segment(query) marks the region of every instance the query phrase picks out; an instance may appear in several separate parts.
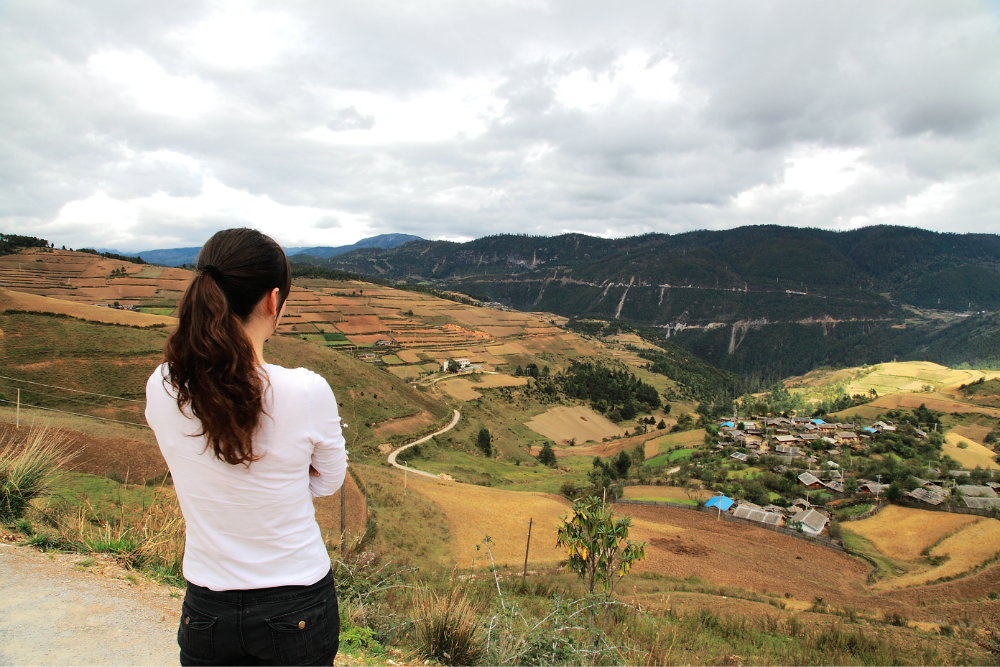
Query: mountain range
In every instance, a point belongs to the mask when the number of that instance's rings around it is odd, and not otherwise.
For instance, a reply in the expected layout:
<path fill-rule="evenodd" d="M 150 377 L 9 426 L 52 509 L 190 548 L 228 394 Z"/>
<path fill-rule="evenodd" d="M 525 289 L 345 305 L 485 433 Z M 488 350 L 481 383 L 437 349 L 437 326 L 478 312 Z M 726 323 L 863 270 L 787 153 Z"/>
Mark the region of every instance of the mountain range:
<path fill-rule="evenodd" d="M 363 239 L 353 244 L 334 247 L 321 246 L 311 247 L 295 247 L 285 248 L 286 254 L 292 256 L 301 254 L 320 259 L 325 259 L 354 250 L 375 248 L 386 249 L 411 241 L 423 240 L 421 237 L 407 234 L 397 234 L 393 233 L 374 236 Z M 100 248 L 99 251 L 128 256 L 139 256 L 149 263 L 172 267 L 196 263 L 200 247 L 192 247 L 148 250 L 137 253 L 125 253 L 114 249 Z"/>
<path fill-rule="evenodd" d="M 718 367 L 744 373 L 764 370 L 781 375 L 800 373 L 822 365 L 853 365 L 898 359 L 924 358 L 946 364 L 1000 365 L 1000 321 L 990 312 L 1000 310 L 1000 237 L 992 234 L 950 234 L 905 227 L 877 226 L 842 232 L 766 225 L 732 229 L 607 239 L 571 234 L 552 237 L 508 235 L 489 236 L 464 243 L 416 240 L 389 248 L 355 249 L 325 259 L 301 253 L 291 261 L 395 281 L 429 284 L 522 310 L 551 312 L 568 317 L 620 320 L 655 330 Z"/>

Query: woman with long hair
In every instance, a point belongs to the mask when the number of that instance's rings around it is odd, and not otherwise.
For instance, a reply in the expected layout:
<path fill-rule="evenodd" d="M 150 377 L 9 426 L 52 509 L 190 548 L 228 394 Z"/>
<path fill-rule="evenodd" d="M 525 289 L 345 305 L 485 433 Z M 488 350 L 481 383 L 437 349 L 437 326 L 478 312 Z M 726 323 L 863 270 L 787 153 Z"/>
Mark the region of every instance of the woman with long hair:
<path fill-rule="evenodd" d="M 183 572 L 188 583 L 178 633 L 181 664 L 332 664 L 338 648 L 339 613 L 330 560 L 315 518 L 312 497 L 334 494 L 343 484 L 347 461 L 336 399 L 326 380 L 305 368 L 289 369 L 264 362 L 263 344 L 276 328 L 291 286 L 291 269 L 282 248 L 270 238 L 250 228 L 219 231 L 201 249 L 195 274 L 178 307 L 178 325 L 165 344 L 165 363 L 155 370 L 146 385 L 146 417 L 167 463 L 187 527 Z"/>

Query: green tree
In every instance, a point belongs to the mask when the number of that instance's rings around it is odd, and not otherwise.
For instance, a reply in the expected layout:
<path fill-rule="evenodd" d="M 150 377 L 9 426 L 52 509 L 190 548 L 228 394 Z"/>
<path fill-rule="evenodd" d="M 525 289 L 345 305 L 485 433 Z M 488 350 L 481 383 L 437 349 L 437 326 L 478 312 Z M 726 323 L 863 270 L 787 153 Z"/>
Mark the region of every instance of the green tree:
<path fill-rule="evenodd" d="M 541 450 L 538 456 L 538 461 L 543 464 L 550 467 L 555 467 L 557 461 L 556 456 L 549 442 L 545 442 L 542 446 Z"/>
<path fill-rule="evenodd" d="M 460 370 L 460 366 L 458 362 L 453 359 L 449 359 L 447 365 L 447 372 L 456 373 Z"/>
<path fill-rule="evenodd" d="M 488 429 L 484 427 L 480 429 L 477 439 L 477 447 L 482 451 L 484 455 L 488 457 L 492 455 L 491 435 Z"/>
<path fill-rule="evenodd" d="M 645 544 L 634 542 L 628 538 L 632 518 L 627 516 L 615 519 L 611 508 L 598 497 L 586 497 L 574 503 L 571 515 L 564 517 L 557 534 L 557 545 L 567 549 L 567 571 L 576 573 L 581 579 L 593 603 L 588 610 L 588 622 L 592 638 L 595 643 L 606 627 L 612 607 L 612 596 L 617 586 L 635 563 L 645 558 Z M 597 605 L 603 606 L 604 611 L 600 633 L 595 633 L 594 622 L 594 610 Z"/>
<path fill-rule="evenodd" d="M 514 375 L 516 377 L 520 377 L 524 376 L 524 371 L 523 369 L 519 364 L 515 370 Z"/>

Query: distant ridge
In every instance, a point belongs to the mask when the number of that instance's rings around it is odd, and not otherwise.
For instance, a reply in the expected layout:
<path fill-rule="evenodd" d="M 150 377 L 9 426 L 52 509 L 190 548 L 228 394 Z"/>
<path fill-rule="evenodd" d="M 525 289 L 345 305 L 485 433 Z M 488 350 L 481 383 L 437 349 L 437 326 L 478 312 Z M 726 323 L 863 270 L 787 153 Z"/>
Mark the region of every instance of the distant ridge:
<path fill-rule="evenodd" d="M 286 252 L 290 255 L 307 255 L 324 259 L 355 250 L 376 248 L 381 249 L 390 249 L 412 241 L 423 241 L 421 237 L 413 235 L 393 233 L 374 236 L 363 239 L 354 244 L 335 247 L 306 247 L 286 248 Z"/>
<path fill-rule="evenodd" d="M 325 259 L 358 249 L 390 249 L 411 241 L 423 241 L 421 237 L 414 235 L 393 233 L 373 236 L 361 240 L 354 244 L 334 247 L 323 246 L 311 247 L 300 247 L 284 248 L 289 256 L 298 255 L 305 255 Z M 104 251 L 120 254 L 137 255 L 149 263 L 174 267 L 182 265 L 196 263 L 200 247 L 194 247 L 148 250 L 137 253 L 122 253 L 116 250 L 102 249 Z"/>

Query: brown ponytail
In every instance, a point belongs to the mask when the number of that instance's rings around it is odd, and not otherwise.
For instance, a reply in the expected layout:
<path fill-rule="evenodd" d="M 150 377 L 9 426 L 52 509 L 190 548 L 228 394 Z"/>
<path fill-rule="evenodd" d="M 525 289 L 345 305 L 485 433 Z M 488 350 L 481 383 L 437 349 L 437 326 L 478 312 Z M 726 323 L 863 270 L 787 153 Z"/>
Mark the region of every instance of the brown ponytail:
<path fill-rule="evenodd" d="M 178 407 L 182 410 L 187 406 L 203 426 L 198 435 L 205 435 L 217 458 L 231 464 L 248 464 L 257 459 L 253 452 L 253 437 L 263 410 L 264 381 L 257 368 L 254 348 L 243 327 L 262 299 L 276 287 L 280 291 L 279 311 L 290 290 L 291 274 L 289 263 L 281 247 L 269 237 L 253 229 L 230 229 L 216 233 L 200 251 L 196 274 L 178 306 L 178 325 L 165 344 L 164 354 L 168 366 L 170 383 L 176 391 Z"/>

